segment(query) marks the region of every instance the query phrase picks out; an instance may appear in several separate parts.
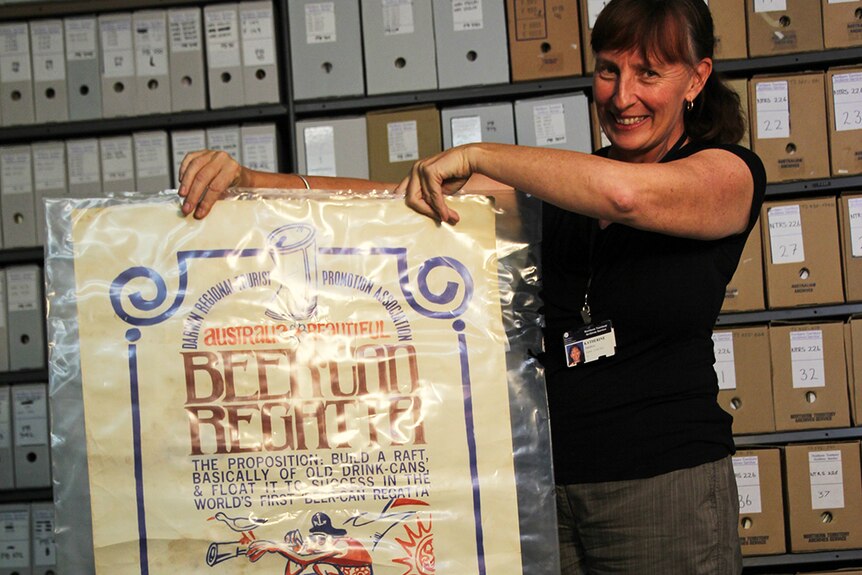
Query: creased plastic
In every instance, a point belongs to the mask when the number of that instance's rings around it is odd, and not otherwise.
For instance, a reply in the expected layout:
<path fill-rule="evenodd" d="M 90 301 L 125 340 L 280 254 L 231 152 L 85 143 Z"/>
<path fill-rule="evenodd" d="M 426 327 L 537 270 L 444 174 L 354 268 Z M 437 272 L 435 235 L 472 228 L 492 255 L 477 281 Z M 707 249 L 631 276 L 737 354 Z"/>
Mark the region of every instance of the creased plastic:
<path fill-rule="evenodd" d="M 512 191 L 450 198 L 463 220 L 453 229 L 413 213 L 392 195 L 249 190 L 220 203 L 203 222 L 180 217 L 176 195 L 127 195 L 115 198 L 46 200 L 48 239 L 46 263 L 53 469 L 59 567 L 65 572 L 122 575 L 128 573 L 301 573 L 431 575 L 436 572 L 549 574 L 559 572 L 547 409 L 542 373 L 533 355 L 541 346 L 537 266 L 538 202 Z"/>

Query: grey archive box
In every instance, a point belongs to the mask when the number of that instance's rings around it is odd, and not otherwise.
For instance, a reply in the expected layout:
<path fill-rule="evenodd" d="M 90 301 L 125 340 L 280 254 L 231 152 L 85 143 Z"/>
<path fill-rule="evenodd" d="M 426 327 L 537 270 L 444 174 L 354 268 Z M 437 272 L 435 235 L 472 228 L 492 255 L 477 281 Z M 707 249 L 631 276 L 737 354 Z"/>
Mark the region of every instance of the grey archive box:
<path fill-rule="evenodd" d="M 32 21 L 30 25 L 31 52 L 33 67 L 34 95 L 36 121 L 39 123 L 68 121 L 67 91 L 65 66 L 66 62 L 64 46 L 63 21 L 58 19 Z"/>
<path fill-rule="evenodd" d="M 433 0 L 438 84 L 441 89 L 473 85 L 509 83 L 508 39 L 506 31 L 506 19 L 503 2 L 454 2 L 450 0 Z"/>
<path fill-rule="evenodd" d="M 441 120 L 444 149 L 467 143 L 482 142 L 516 144 L 514 116 L 512 103 L 507 103 L 490 104 L 464 107 L 446 108 L 441 111 Z"/>
<path fill-rule="evenodd" d="M 367 179 L 369 175 L 366 120 L 364 116 L 357 117 L 335 118 L 319 120 L 307 120 L 296 123 L 296 137 L 299 172 L 311 175 L 350 177 Z"/>
<path fill-rule="evenodd" d="M 432 5 L 430 0 L 414 0 L 410 2 L 387 2 L 383 0 L 361 0 L 363 41 L 365 54 L 367 90 L 368 95 L 421 90 L 437 89 L 436 63 Z"/>
<path fill-rule="evenodd" d="M 6 296 L 10 366 L 11 371 L 26 369 L 39 369 L 45 367 L 45 328 L 44 297 L 42 291 L 42 281 L 41 268 L 33 263 L 28 265 L 12 266 L 6 268 Z"/>
<path fill-rule="evenodd" d="M 42 383 L 24 385 L 16 384 L 11 387 L 13 420 L 15 484 L 17 488 L 42 488 L 51 486 L 50 443 L 47 385 Z"/>
<path fill-rule="evenodd" d="M 517 143 L 523 145 L 564 149 L 588 153 L 592 152 L 589 105 L 585 94 L 579 92 L 555 97 L 519 100 L 515 102 L 515 114 Z"/>
<path fill-rule="evenodd" d="M 363 95 L 365 90 L 359 0 L 341 0 L 337 2 L 320 2 L 316 0 L 288 0 L 294 96 L 296 100 L 345 96 Z"/>
<path fill-rule="evenodd" d="M 5 62 L 0 80 L 0 115 L 3 125 L 12 125 L 31 124 L 35 122 L 35 109 L 33 97 L 33 85 L 29 38 L 29 27 L 27 22 L 15 22 L 0 25 L 0 56 Z"/>
<path fill-rule="evenodd" d="M 102 117 L 101 81 L 100 72 L 100 47 L 97 20 L 96 16 L 85 16 L 83 17 L 72 17 L 64 19 L 67 91 L 70 120 L 80 120 L 97 119 Z"/>

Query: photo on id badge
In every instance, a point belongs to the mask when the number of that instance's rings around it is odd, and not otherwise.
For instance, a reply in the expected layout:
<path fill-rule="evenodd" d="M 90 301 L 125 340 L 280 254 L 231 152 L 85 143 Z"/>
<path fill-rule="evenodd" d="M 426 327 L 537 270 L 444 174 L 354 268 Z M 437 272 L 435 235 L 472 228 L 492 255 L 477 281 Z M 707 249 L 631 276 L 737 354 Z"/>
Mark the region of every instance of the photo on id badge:
<path fill-rule="evenodd" d="M 573 342 L 565 346 L 568 367 L 573 367 L 584 362 L 584 351 L 582 342 Z"/>

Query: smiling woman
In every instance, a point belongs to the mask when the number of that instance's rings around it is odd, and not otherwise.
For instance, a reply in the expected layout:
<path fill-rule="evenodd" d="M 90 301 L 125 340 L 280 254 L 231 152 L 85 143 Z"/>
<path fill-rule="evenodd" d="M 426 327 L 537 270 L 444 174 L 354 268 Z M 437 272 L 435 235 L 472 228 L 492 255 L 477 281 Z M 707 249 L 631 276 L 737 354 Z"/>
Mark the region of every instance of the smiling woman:
<path fill-rule="evenodd" d="M 750 151 L 737 145 L 744 126 L 738 99 L 713 72 L 714 32 L 709 10 L 704 0 L 610 0 L 596 20 L 591 43 L 597 62 L 593 91 L 601 124 L 612 145 L 589 155 L 565 150 L 482 143 L 459 146 L 417 162 L 395 190 L 404 194 L 407 205 L 423 215 L 454 225 L 461 218 L 444 200 L 478 173 L 543 200 L 542 278 L 545 321 L 544 362 L 550 408 L 563 575 L 669 573 L 724 575 L 741 572 L 741 559 L 736 527 L 738 504 L 730 455 L 734 452 L 730 417 L 719 406 L 711 335 L 724 295 L 764 199 L 766 181 L 762 162 Z M 297 175 L 265 174 L 241 167 L 224 154 L 202 150 L 183 160 L 180 195 L 186 198 L 184 212 L 202 218 L 227 186 L 297 187 Z M 385 187 L 382 183 L 309 177 L 311 187 L 366 189 Z"/>

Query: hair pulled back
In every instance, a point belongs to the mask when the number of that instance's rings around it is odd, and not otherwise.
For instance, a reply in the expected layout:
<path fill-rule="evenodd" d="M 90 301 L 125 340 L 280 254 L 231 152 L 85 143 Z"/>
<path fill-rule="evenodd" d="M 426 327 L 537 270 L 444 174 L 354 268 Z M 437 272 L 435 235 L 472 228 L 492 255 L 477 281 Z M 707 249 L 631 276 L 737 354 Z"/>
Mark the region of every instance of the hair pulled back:
<path fill-rule="evenodd" d="M 704 0 L 611 0 L 600 13 L 592 31 L 591 44 L 593 52 L 638 50 L 647 62 L 683 63 L 693 67 L 704 58 L 713 58 L 715 42 L 713 20 Z M 739 97 L 713 70 L 700 94 L 693 103 L 693 108 L 684 114 L 685 130 L 689 137 L 697 141 L 722 144 L 739 142 L 745 132 L 745 119 L 741 110 Z"/>

